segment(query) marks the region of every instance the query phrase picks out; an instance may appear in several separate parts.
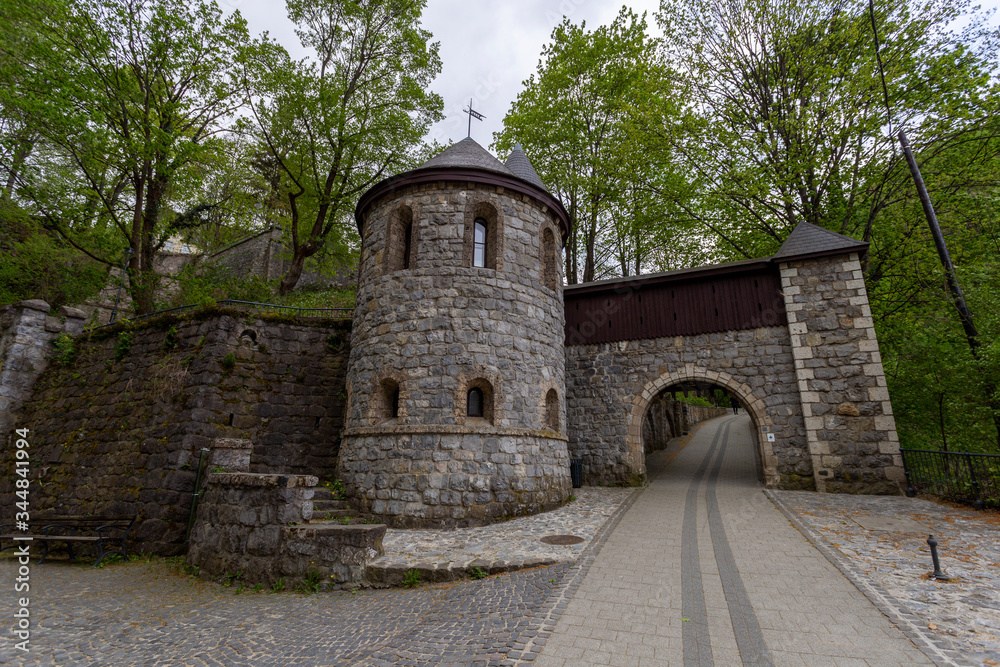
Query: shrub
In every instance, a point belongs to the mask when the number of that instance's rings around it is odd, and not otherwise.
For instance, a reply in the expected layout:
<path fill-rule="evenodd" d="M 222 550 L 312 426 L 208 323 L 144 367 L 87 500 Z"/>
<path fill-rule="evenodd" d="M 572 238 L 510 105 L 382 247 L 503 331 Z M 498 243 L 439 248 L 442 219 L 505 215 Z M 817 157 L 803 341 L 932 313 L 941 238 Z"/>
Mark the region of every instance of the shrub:
<path fill-rule="evenodd" d="M 68 366 L 72 364 L 76 356 L 75 340 L 69 335 L 64 333 L 55 338 L 53 342 L 54 354 L 53 356 L 56 363 L 62 366 Z"/>
<path fill-rule="evenodd" d="M 412 588 L 418 586 L 421 582 L 421 575 L 419 571 L 415 569 L 410 569 L 405 573 L 402 584 L 405 588 Z"/>
<path fill-rule="evenodd" d="M 314 570 L 310 570 L 296 587 L 296 591 L 307 595 L 318 592 L 320 588 L 320 584 L 322 577 L 321 573 Z"/>
<path fill-rule="evenodd" d="M 165 352 L 173 349 L 177 346 L 178 342 L 177 338 L 178 334 L 176 327 L 172 326 L 166 331 L 163 348 Z"/>
<path fill-rule="evenodd" d="M 30 299 L 42 299 L 54 307 L 77 304 L 94 296 L 105 286 L 108 279 L 108 268 L 74 249 L 56 235 L 43 229 L 36 221 L 11 203 L 0 203 L 0 305 Z"/>
<path fill-rule="evenodd" d="M 130 330 L 123 330 L 118 335 L 115 347 L 115 357 L 116 361 L 122 361 L 127 354 L 133 341 L 134 332 Z"/>

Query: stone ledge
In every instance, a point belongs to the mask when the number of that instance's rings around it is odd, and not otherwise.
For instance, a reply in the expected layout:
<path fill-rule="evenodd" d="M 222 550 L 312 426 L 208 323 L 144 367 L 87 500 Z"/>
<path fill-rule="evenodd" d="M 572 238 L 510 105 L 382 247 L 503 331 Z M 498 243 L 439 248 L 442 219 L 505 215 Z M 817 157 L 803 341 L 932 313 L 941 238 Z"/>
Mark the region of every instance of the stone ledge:
<path fill-rule="evenodd" d="M 480 559 L 465 563 L 445 562 L 419 562 L 411 566 L 388 566 L 368 565 L 365 570 L 365 581 L 376 587 L 390 587 L 402 585 L 408 572 L 415 571 L 420 575 L 420 583 L 432 583 L 452 581 L 471 578 L 474 571 L 478 569 L 488 575 L 502 574 L 535 567 L 542 567 L 557 564 L 558 560 L 545 558 L 527 558 L 509 561 L 501 559 L 494 560 Z"/>
<path fill-rule="evenodd" d="M 537 430 L 514 427 L 495 426 L 487 424 L 477 424 L 472 426 L 452 424 L 383 424 L 379 425 L 347 428 L 342 431 L 342 437 L 357 437 L 391 435 L 406 435 L 447 434 L 501 436 L 534 437 L 555 440 L 568 441 L 568 435 L 548 430 Z"/>
<path fill-rule="evenodd" d="M 37 299 L 31 299 L 19 302 L 17 305 L 23 308 L 38 311 L 44 313 L 50 312 L 51 306 L 45 301 Z"/>
<path fill-rule="evenodd" d="M 211 473 L 208 478 L 208 483 L 221 486 L 240 487 L 276 487 L 283 488 L 306 487 L 316 487 L 319 481 L 317 477 L 309 475 L 291 475 L 244 473 Z"/>

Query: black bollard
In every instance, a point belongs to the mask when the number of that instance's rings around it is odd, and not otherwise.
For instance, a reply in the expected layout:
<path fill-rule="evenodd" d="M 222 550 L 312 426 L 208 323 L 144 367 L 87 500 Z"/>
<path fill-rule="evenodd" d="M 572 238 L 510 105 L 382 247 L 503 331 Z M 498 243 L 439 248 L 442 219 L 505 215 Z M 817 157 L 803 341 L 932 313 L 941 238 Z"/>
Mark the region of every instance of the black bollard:
<path fill-rule="evenodd" d="M 937 551 L 937 546 L 938 542 L 933 538 L 933 535 L 929 535 L 927 543 L 930 548 L 934 570 L 930 577 L 933 579 L 943 581 L 948 581 L 951 579 L 941 571 L 940 566 L 939 557 Z"/>

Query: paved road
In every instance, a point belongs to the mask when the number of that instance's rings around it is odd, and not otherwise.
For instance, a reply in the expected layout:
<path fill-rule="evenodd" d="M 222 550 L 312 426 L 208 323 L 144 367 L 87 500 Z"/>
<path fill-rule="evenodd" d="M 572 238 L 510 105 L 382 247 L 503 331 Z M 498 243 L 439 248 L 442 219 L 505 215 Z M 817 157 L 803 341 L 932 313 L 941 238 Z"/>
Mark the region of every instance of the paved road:
<path fill-rule="evenodd" d="M 555 613 L 555 631 L 541 648 L 536 664 L 544 667 L 598 665 L 913 665 L 933 664 L 790 524 L 765 496 L 757 479 L 749 417 L 722 417 L 702 426 L 687 445 L 669 464 L 651 472 L 655 478 L 617 525 L 572 596 Z"/>
<path fill-rule="evenodd" d="M 600 529 L 575 564 L 559 564 L 485 579 L 406 589 L 311 595 L 242 592 L 181 575 L 177 567 L 161 560 L 114 565 L 99 570 L 58 562 L 31 566 L 32 653 L 17 652 L 10 631 L 14 620 L 16 563 L 4 558 L 0 562 L 0 664 L 61 665 L 473 665 L 551 665 L 928 664 L 926 659 L 782 517 L 756 483 L 748 419 L 727 417 L 705 424 L 669 465 L 662 466 L 651 485 Z"/>

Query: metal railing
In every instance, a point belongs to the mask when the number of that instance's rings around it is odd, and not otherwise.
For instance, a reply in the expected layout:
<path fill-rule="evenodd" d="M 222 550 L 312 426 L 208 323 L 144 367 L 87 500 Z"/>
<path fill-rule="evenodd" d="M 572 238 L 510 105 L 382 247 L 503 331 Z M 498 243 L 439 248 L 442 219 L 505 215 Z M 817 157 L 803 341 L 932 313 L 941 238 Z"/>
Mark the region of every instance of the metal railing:
<path fill-rule="evenodd" d="M 907 481 L 907 495 L 926 493 L 973 505 L 978 509 L 986 507 L 1000 507 L 1000 455 L 929 450 L 901 449 Z"/>
<path fill-rule="evenodd" d="M 227 307 L 257 311 L 294 315 L 301 317 L 321 317 L 339 319 L 348 319 L 352 317 L 354 308 L 307 308 L 292 306 L 235 300 L 227 300 L 216 301 L 215 306 L 220 307 Z M 166 314 L 187 312 L 204 306 L 200 304 L 189 304 L 172 308 L 160 310 L 134 316 L 127 319 L 134 322 Z M 110 323 L 102 326 L 111 326 Z"/>

